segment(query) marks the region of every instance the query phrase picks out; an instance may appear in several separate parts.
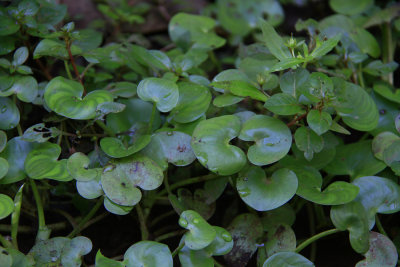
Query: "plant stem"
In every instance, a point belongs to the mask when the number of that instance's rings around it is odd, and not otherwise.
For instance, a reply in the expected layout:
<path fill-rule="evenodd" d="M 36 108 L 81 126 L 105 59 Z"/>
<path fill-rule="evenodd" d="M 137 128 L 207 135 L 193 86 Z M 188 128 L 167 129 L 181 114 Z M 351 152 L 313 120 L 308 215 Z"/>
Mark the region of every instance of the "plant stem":
<path fill-rule="evenodd" d="M 67 75 L 69 79 L 73 80 L 73 78 L 69 68 L 68 63 L 65 59 L 64 61 L 64 65 Z"/>
<path fill-rule="evenodd" d="M 173 210 L 170 211 L 165 213 L 155 218 L 151 221 L 150 226 L 154 226 L 155 225 L 159 222 L 165 218 L 175 214 L 177 213 Z"/>
<path fill-rule="evenodd" d="M 67 38 L 65 38 L 66 47 L 69 57 L 71 64 L 74 70 L 75 74 L 76 77 L 83 87 L 84 87 L 83 83 L 83 82 L 80 75 L 74 60 L 74 58 L 72 54 L 70 46 L 71 46 L 71 43 L 69 39 Z M 83 90 L 83 95 L 86 95 L 85 87 Z"/>
<path fill-rule="evenodd" d="M 196 177 L 190 178 L 183 181 L 178 182 L 171 185 L 170 184 L 170 189 L 171 191 L 182 186 L 201 182 L 215 179 L 221 177 L 215 174 L 209 174 L 207 175 Z M 156 196 L 156 198 L 161 196 L 168 192 L 167 191 L 166 189 L 162 189 Z"/>
<path fill-rule="evenodd" d="M 144 240 L 148 240 L 149 233 L 148 232 L 144 216 L 143 211 L 139 203 L 135 205 L 140 225 L 141 233 L 141 237 L 142 241 Z"/>
<path fill-rule="evenodd" d="M 154 121 L 157 108 L 156 107 L 156 103 L 153 103 L 152 111 L 148 127 L 147 133 L 150 134 L 152 133 L 152 130 Z"/>
<path fill-rule="evenodd" d="M 46 227 L 45 222 L 44 211 L 40 195 L 36 185 L 33 179 L 29 179 L 33 195 L 36 203 L 38 215 L 38 219 L 39 229 L 44 228 Z"/>
<path fill-rule="evenodd" d="M 376 225 L 380 233 L 386 236 L 388 236 L 385 230 L 384 229 L 382 224 L 377 214 L 376 215 L 375 217 Z"/>
<path fill-rule="evenodd" d="M 164 185 L 166 190 L 169 196 L 170 195 L 172 194 L 168 180 L 168 173 L 166 170 L 164 173 Z"/>
<path fill-rule="evenodd" d="M 80 221 L 76 228 L 74 228 L 72 232 L 66 237 L 71 238 L 73 237 L 80 232 L 83 227 L 96 213 L 101 206 L 103 202 L 103 197 L 102 197 L 98 199 L 96 203 L 86 216 Z"/>
<path fill-rule="evenodd" d="M 295 252 L 298 253 L 303 249 L 308 246 L 308 245 L 321 238 L 327 236 L 341 231 L 341 230 L 334 228 L 336 229 L 331 229 L 320 233 L 309 238 L 302 243 L 296 248 Z"/>
<path fill-rule="evenodd" d="M 19 224 L 20 215 L 22 202 L 23 190 L 25 184 L 23 184 L 19 189 L 14 199 L 14 210 L 12 214 L 11 215 L 11 240 L 14 247 L 14 248 L 18 249 L 18 244 L 17 239 Z"/>
<path fill-rule="evenodd" d="M 114 132 L 107 126 L 101 121 L 99 120 L 97 120 L 95 121 L 97 125 L 105 131 L 109 136 L 114 137 L 116 136 Z"/>
<path fill-rule="evenodd" d="M 382 59 L 383 63 L 388 63 L 393 61 L 393 57 L 394 53 L 392 35 L 391 24 L 390 22 L 386 22 L 383 26 L 382 32 L 383 38 L 382 37 L 383 44 Z M 392 86 L 393 84 L 393 72 L 391 72 L 383 79 L 387 80 Z"/>
<path fill-rule="evenodd" d="M 172 257 L 174 258 L 180 251 L 185 245 L 185 244 L 184 240 L 172 253 Z"/>
<path fill-rule="evenodd" d="M 162 242 L 160 241 L 167 239 L 174 237 L 178 235 L 180 235 L 186 232 L 186 230 L 179 230 L 171 232 L 161 235 L 154 239 L 154 241 L 158 242 Z"/>

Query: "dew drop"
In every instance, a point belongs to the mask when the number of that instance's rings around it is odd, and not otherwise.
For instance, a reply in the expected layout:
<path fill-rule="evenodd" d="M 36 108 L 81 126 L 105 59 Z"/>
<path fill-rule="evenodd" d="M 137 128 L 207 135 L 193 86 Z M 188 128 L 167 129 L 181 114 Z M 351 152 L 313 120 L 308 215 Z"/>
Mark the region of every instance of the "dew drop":
<path fill-rule="evenodd" d="M 230 234 L 228 233 L 223 233 L 221 236 L 224 241 L 228 242 L 232 241 L 232 238 Z"/>
<path fill-rule="evenodd" d="M 169 131 L 171 132 L 167 132 L 168 137 L 169 136 L 172 136 L 173 134 L 173 132 Z"/>
<path fill-rule="evenodd" d="M 182 218 L 180 218 L 178 223 L 179 223 L 180 226 L 184 228 L 186 228 L 188 225 L 188 223 L 186 219 Z"/>
<path fill-rule="evenodd" d="M 250 193 L 250 190 L 247 188 L 243 189 L 238 191 L 238 192 L 241 197 L 245 197 L 249 195 L 250 195 L 251 191 Z"/>

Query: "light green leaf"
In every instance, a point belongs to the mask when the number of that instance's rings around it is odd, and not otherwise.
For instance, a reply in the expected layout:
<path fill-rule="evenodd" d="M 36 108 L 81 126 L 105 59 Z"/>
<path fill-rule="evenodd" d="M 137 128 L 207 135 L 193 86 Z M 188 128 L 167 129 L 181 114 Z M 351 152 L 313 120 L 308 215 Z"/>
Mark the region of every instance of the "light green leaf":
<path fill-rule="evenodd" d="M 281 120 L 264 115 L 255 115 L 246 121 L 243 126 L 239 136 L 240 139 L 246 141 L 253 141 L 256 143 L 248 149 L 248 157 L 250 162 L 256 165 L 265 165 L 273 163 L 284 157 L 290 150 L 292 139 L 291 133 L 289 129 Z"/>
<path fill-rule="evenodd" d="M 240 97 L 227 93 L 226 94 L 220 95 L 214 98 L 213 103 L 214 106 L 222 108 L 220 107 L 223 107 L 230 106 L 235 104 L 238 103 L 244 99 L 243 97 Z"/>
<path fill-rule="evenodd" d="M 279 93 L 272 96 L 265 102 L 264 106 L 272 112 L 278 115 L 294 115 L 298 113 L 302 113 L 303 111 L 302 106 L 299 104 L 294 96 L 284 93 Z"/>
<path fill-rule="evenodd" d="M 303 256 L 297 253 L 293 252 L 278 252 L 270 257 L 264 262 L 263 267 L 274 267 L 278 266 L 283 267 L 312 267 L 316 266 L 313 263 Z"/>
<path fill-rule="evenodd" d="M 172 110 L 177 104 L 179 100 L 179 91 L 178 87 L 175 82 L 166 79 L 158 78 L 146 78 L 139 83 L 137 90 L 138 95 L 142 100 L 146 101 L 150 101 L 156 103 L 158 109 L 162 112 L 168 112 Z"/>
<path fill-rule="evenodd" d="M 88 168 L 90 163 L 90 159 L 84 154 L 80 152 L 76 152 L 68 158 L 67 163 L 67 169 L 71 176 L 78 181 L 83 182 L 87 182 L 94 179 L 100 174 L 100 170 L 99 168 L 91 169 Z"/>
<path fill-rule="evenodd" d="M 282 91 L 284 93 L 292 95 L 297 99 L 298 92 L 301 87 L 306 86 L 309 78 L 309 73 L 306 69 L 300 68 L 299 68 L 295 70 L 291 70 L 283 74 L 280 79 L 280 87 Z"/>
<path fill-rule="evenodd" d="M 167 245 L 152 241 L 141 241 L 128 248 L 124 255 L 124 262 L 126 262 L 126 267 L 139 267 L 146 266 L 169 267 L 173 267 L 173 261 L 171 253 Z"/>
<path fill-rule="evenodd" d="M 337 0 L 330 0 L 329 3 L 330 6 L 335 12 L 347 15 L 354 15 L 359 14 L 365 11 L 372 5 L 374 1 L 372 0 L 359 0 L 355 1 Z"/>
<path fill-rule="evenodd" d="M 100 248 L 96 254 L 95 263 L 95 265 L 97 267 L 125 267 L 126 265 L 122 262 L 111 259 L 108 258 L 101 254 Z"/>
<path fill-rule="evenodd" d="M 322 111 L 315 110 L 313 109 L 308 113 L 307 118 L 307 122 L 309 126 L 313 131 L 319 135 L 321 135 L 329 130 L 332 124 L 332 118 L 330 114 L 326 112 Z"/>
<path fill-rule="evenodd" d="M 55 138 L 55 137 L 59 136 L 60 132 L 56 127 L 49 127 L 51 128 L 46 127 L 44 123 L 41 123 L 33 125 L 26 130 L 25 131 L 22 137 L 22 140 L 30 142 L 35 142 L 42 143 L 47 141 L 51 138 Z"/>
<path fill-rule="evenodd" d="M 288 169 L 280 169 L 272 174 L 272 178 L 267 178 L 262 168 L 254 166 L 252 166 L 244 172 L 239 174 L 236 185 L 239 195 L 246 204 L 258 211 L 265 211 L 275 209 L 289 201 L 294 195 L 297 189 L 297 178 L 294 172 L 293 172 Z"/>
<path fill-rule="evenodd" d="M 197 158 L 204 167 L 220 175 L 230 175 L 238 172 L 243 168 L 246 163 L 246 156 L 240 148 L 229 144 L 230 140 L 238 136 L 241 127 L 241 123 L 239 118 L 233 115 L 226 115 L 202 121 L 196 126 L 192 136 L 191 146 Z"/>
<path fill-rule="evenodd" d="M 29 53 L 28 49 L 25 47 L 20 47 L 14 52 L 13 59 L 13 65 L 16 66 L 21 65 L 28 59 Z"/>
<path fill-rule="evenodd" d="M 109 198 L 105 197 L 104 200 L 104 205 L 105 209 L 111 213 L 118 215 L 126 215 L 130 213 L 130 212 L 133 208 L 133 206 L 125 206 L 119 205 L 111 201 Z"/>
<path fill-rule="evenodd" d="M 42 39 L 36 47 L 33 53 L 33 59 L 37 59 L 43 56 L 47 56 L 59 58 L 64 60 L 68 60 L 69 59 L 69 55 L 64 42 L 56 40 L 50 39 Z M 82 53 L 82 51 L 80 47 L 73 45 L 72 44 L 70 48 L 71 50 L 71 54 L 73 55 L 77 55 Z"/>
<path fill-rule="evenodd" d="M 14 210 L 14 203 L 12 199 L 8 196 L 4 194 L 0 194 L 0 220 L 5 218 L 9 216 Z"/>
<path fill-rule="evenodd" d="M 233 80 L 229 81 L 225 81 L 213 82 L 210 85 L 217 88 L 220 88 L 236 96 L 243 97 L 249 97 L 253 99 L 265 102 L 268 98 L 265 94 L 261 92 L 258 88 L 251 84 L 250 83 L 239 80 Z"/>
<path fill-rule="evenodd" d="M 16 76 L 13 84 L 9 89 L 0 91 L 0 96 L 9 96 L 13 94 L 17 95 L 18 99 L 24 102 L 31 102 L 36 98 L 38 91 L 38 85 L 36 79 L 31 76 Z"/>
<path fill-rule="evenodd" d="M 141 150 L 147 146 L 150 142 L 151 140 L 151 136 L 149 135 L 144 135 L 137 137 L 133 142 L 133 143 L 128 146 L 125 145 L 120 139 L 113 137 L 106 137 L 101 139 L 100 142 L 101 149 L 109 156 L 115 158 L 121 158 L 129 156 Z"/>
<path fill-rule="evenodd" d="M 283 40 L 277 33 L 271 24 L 265 21 L 264 20 L 261 24 L 261 28 L 263 33 L 263 40 L 270 51 L 273 55 L 281 61 L 292 57 L 288 48 L 284 45 L 284 41 Z"/>
<path fill-rule="evenodd" d="M 82 97 L 84 87 L 78 82 L 66 79 L 60 76 L 57 77 L 52 79 L 47 85 L 45 89 L 44 98 L 46 103 L 50 109 L 59 114 L 68 118 L 82 120 L 93 119 L 96 115 L 96 109 L 98 105 L 104 102 L 113 102 L 113 97 L 110 92 L 103 90 L 96 90 L 89 93 L 83 98 Z"/>
<path fill-rule="evenodd" d="M 331 51 L 334 47 L 336 47 L 341 37 L 341 34 L 338 34 L 333 37 L 325 41 L 323 41 L 321 45 L 316 47 L 311 53 L 310 56 L 313 58 L 317 58 L 325 55 Z"/>

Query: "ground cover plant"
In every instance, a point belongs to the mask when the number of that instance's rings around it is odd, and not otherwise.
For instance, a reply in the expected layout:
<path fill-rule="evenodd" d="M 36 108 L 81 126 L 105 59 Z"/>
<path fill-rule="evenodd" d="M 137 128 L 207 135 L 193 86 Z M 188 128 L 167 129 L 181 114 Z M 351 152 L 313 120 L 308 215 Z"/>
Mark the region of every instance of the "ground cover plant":
<path fill-rule="evenodd" d="M 206 1 L 200 14 L 187 11 L 187 2 L 177 1 L 175 12 L 170 12 L 165 1 L 90 1 L 100 18 L 77 28 L 65 5 L 45 0 L 1 1 L 0 13 L 0 267 L 58 266 L 132 267 L 136 266 L 165 267 L 253 266 L 264 267 L 287 266 L 396 266 L 400 247 L 400 92 L 395 50 L 400 44 L 400 5 L 394 1 L 359 0 L 355 1 L 226 0 Z M 153 31 L 146 29 L 154 10 L 166 25 Z"/>

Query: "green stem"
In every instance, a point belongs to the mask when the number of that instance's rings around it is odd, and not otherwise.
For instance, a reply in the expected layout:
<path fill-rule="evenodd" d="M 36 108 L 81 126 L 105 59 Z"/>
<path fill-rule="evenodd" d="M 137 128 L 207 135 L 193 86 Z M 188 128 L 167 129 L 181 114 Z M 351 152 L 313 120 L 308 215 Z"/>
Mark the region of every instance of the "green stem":
<path fill-rule="evenodd" d="M 114 137 L 116 136 L 114 132 L 113 133 L 112 129 L 105 125 L 102 121 L 98 120 L 95 121 L 98 126 L 104 130 L 104 132 L 106 132 L 109 136 Z"/>
<path fill-rule="evenodd" d="M 384 229 L 382 224 L 377 214 L 376 215 L 375 217 L 376 225 L 380 233 L 386 236 L 388 236 L 385 230 Z"/>
<path fill-rule="evenodd" d="M 4 236 L 0 234 L 0 243 L 4 246 L 2 247 L 8 248 L 12 248 L 13 246 L 11 242 L 7 240 Z"/>
<path fill-rule="evenodd" d="M 331 229 L 326 231 L 325 231 L 311 237 L 306 240 L 298 246 L 297 247 L 295 251 L 297 253 L 298 253 L 306 247 L 315 241 L 323 237 L 336 233 L 342 231 L 338 229 Z"/>
<path fill-rule="evenodd" d="M 14 210 L 11 216 L 11 238 L 13 246 L 17 249 L 18 249 L 18 244 L 17 239 L 19 224 L 20 215 L 22 202 L 23 189 L 25 184 L 23 184 L 18 191 L 14 199 Z"/>
<path fill-rule="evenodd" d="M 179 230 L 175 231 L 161 235 L 154 239 L 154 241 L 159 242 L 163 241 L 163 240 L 171 238 L 182 234 L 186 232 L 186 230 Z"/>
<path fill-rule="evenodd" d="M 150 134 L 152 133 L 152 130 L 154 121 L 157 108 L 156 107 L 156 103 L 153 103 L 152 111 L 148 127 L 147 133 Z"/>
<path fill-rule="evenodd" d="M 165 218 L 166 218 L 172 215 L 176 214 L 175 210 L 171 210 L 171 211 L 165 213 L 155 218 L 151 221 L 150 226 L 154 226 L 155 225 L 159 222 Z"/>
<path fill-rule="evenodd" d="M 359 64 L 359 66 L 358 75 L 357 75 L 359 79 L 359 83 L 362 88 L 365 88 L 365 84 L 363 76 L 362 68 L 362 64 Z"/>
<path fill-rule="evenodd" d="M 383 44 L 382 59 L 383 63 L 388 63 L 393 61 L 394 50 L 392 36 L 391 24 L 390 22 L 386 22 L 383 26 L 382 32 L 383 38 L 382 37 Z M 393 84 L 393 72 L 391 72 L 383 79 L 387 80 L 392 86 Z"/>
<path fill-rule="evenodd" d="M 64 61 L 64 65 L 67 75 L 70 80 L 73 80 L 73 78 L 69 68 L 68 63 L 65 59 Z"/>
<path fill-rule="evenodd" d="M 101 206 L 103 202 L 103 197 L 102 197 L 98 199 L 96 203 L 86 216 L 80 221 L 76 228 L 74 228 L 72 232 L 66 237 L 71 238 L 73 237 L 80 232 L 84 225 L 94 216 Z"/>
<path fill-rule="evenodd" d="M 141 233 L 141 237 L 142 241 L 147 240 L 148 240 L 149 234 L 148 230 L 147 229 L 146 222 L 144 216 L 143 211 L 139 203 L 135 205 L 140 225 Z"/>
<path fill-rule="evenodd" d="M 168 180 L 168 173 L 166 170 L 164 173 L 164 185 L 166 190 L 169 196 L 170 195 L 172 194 Z"/>
<path fill-rule="evenodd" d="M 223 70 L 219 60 L 216 57 L 214 52 L 212 51 L 211 51 L 207 54 L 209 54 L 210 59 L 216 67 L 218 72 L 221 72 Z"/>
<path fill-rule="evenodd" d="M 184 241 L 182 242 L 181 243 L 172 253 L 172 257 L 175 257 L 185 245 L 185 242 Z"/>
<path fill-rule="evenodd" d="M 46 227 L 45 222 L 44 210 L 43 207 L 40 195 L 36 185 L 33 179 L 29 179 L 33 195 L 36 203 L 38 215 L 38 219 L 39 229 L 42 229 Z"/>
<path fill-rule="evenodd" d="M 170 184 L 170 189 L 171 191 L 175 189 L 186 185 L 203 182 L 204 181 L 212 180 L 221 177 L 215 174 L 208 174 L 208 175 L 190 178 L 183 181 L 178 182 L 171 185 Z M 167 191 L 166 189 L 162 189 L 156 196 L 156 198 L 161 196 L 167 193 Z"/>

